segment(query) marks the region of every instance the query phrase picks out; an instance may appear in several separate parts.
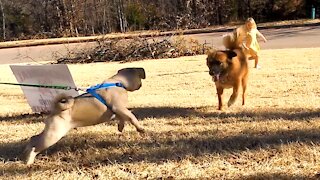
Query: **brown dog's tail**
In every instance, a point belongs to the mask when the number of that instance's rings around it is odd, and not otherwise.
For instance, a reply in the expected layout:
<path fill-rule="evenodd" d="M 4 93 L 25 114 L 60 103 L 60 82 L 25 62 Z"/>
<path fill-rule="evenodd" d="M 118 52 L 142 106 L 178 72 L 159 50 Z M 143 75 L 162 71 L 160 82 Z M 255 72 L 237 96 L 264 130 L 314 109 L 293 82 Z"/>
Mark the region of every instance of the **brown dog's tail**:
<path fill-rule="evenodd" d="M 53 101 L 52 110 L 55 111 L 63 111 L 69 109 L 73 106 L 74 102 L 74 98 L 65 94 L 61 94 L 56 97 L 55 98 Z"/>

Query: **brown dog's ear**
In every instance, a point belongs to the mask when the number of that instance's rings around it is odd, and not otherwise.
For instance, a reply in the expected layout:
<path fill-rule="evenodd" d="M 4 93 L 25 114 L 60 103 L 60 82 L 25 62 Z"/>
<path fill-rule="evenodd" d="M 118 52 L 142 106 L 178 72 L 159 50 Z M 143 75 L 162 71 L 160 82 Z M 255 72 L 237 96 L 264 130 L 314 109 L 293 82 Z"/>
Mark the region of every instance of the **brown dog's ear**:
<path fill-rule="evenodd" d="M 237 54 L 233 51 L 225 51 L 225 52 L 227 55 L 228 59 L 230 59 L 231 61 L 232 58 L 237 56 Z"/>

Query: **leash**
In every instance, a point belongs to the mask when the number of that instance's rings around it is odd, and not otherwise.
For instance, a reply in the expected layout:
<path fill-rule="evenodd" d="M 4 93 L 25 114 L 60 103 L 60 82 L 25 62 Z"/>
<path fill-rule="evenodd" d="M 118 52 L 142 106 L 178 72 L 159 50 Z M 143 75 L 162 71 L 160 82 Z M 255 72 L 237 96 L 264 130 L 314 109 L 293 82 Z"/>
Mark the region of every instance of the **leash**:
<path fill-rule="evenodd" d="M 113 87 L 120 87 L 126 89 L 124 85 L 121 83 L 104 83 L 95 85 L 88 88 L 84 88 L 74 87 L 62 85 L 52 85 L 36 84 L 18 83 L 10 83 L 0 82 L 0 84 L 9 85 L 14 85 L 30 87 L 46 88 L 55 89 L 69 90 L 73 89 L 77 91 L 82 91 L 86 92 L 74 98 L 85 96 L 83 95 L 90 94 L 96 98 L 108 108 L 112 111 L 112 106 L 107 103 L 103 98 L 103 97 L 96 92 L 96 90 L 103 89 L 107 89 Z"/>
<path fill-rule="evenodd" d="M 69 86 L 59 85 L 48 85 L 38 84 L 34 84 L 18 83 L 10 83 L 0 82 L 0 84 L 9 85 L 16 85 L 20 86 L 33 87 L 43 88 L 58 89 L 69 90 L 73 89 L 77 91 L 81 90 L 82 88 L 73 87 Z"/>

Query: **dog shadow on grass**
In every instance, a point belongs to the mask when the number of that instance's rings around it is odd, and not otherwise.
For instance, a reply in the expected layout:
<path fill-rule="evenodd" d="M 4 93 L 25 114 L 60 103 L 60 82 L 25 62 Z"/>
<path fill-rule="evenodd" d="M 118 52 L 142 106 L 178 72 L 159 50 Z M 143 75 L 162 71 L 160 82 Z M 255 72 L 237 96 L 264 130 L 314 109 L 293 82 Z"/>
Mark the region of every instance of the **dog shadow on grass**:
<path fill-rule="evenodd" d="M 43 120 L 50 114 L 48 113 L 28 113 L 24 114 L 17 114 L 10 116 L 0 116 L 0 121 L 15 122 L 15 123 L 19 122 L 28 124 L 31 123 L 43 122 Z"/>
<path fill-rule="evenodd" d="M 130 140 L 130 138 L 121 138 L 113 136 L 108 139 L 101 139 L 101 134 L 97 133 L 88 133 L 68 135 L 58 143 L 41 154 L 37 158 L 38 164 L 30 166 L 1 166 L 5 169 L 0 170 L 0 175 L 9 175 L 24 174 L 39 171 L 47 170 L 54 171 L 59 169 L 70 170 L 75 164 L 79 167 L 92 168 L 103 165 L 107 165 L 145 162 L 160 164 L 170 161 L 180 161 L 191 157 L 196 158 L 205 155 L 218 153 L 219 156 L 236 154 L 243 151 L 264 149 L 274 151 L 281 153 L 280 147 L 292 143 L 300 142 L 312 146 L 320 143 L 320 133 L 318 129 L 310 129 L 306 130 L 294 130 L 280 131 L 270 134 L 261 136 L 253 135 L 237 135 L 224 138 L 216 138 L 214 130 L 199 132 L 197 137 L 189 137 L 176 131 L 177 140 L 172 138 L 172 132 L 164 133 L 153 132 L 146 136 L 152 136 L 135 140 Z M 17 161 L 17 153 L 21 153 L 22 146 L 19 142 L 15 143 L 4 144 L 0 146 L 1 159 L 8 162 L 13 161 Z M 242 178 L 247 179 L 262 177 L 284 177 L 284 175 L 278 174 L 259 174 Z M 53 163 L 59 158 L 59 164 L 63 167 L 50 166 L 46 165 L 47 161 Z M 236 158 L 234 163 L 237 163 Z"/>
<path fill-rule="evenodd" d="M 270 180 L 274 179 L 283 180 L 291 180 L 295 179 L 296 180 L 308 179 L 311 177 L 306 177 L 302 175 L 290 175 L 287 173 L 286 172 L 282 173 L 275 173 L 269 172 L 271 173 L 259 173 L 251 175 L 245 175 L 241 177 L 233 179 L 236 180 Z M 318 179 L 319 177 L 319 175 L 317 174 L 312 178 Z"/>
<path fill-rule="evenodd" d="M 237 118 L 242 119 L 239 121 L 257 121 L 264 120 L 262 121 L 280 119 L 296 121 L 307 120 L 314 118 L 320 117 L 320 108 L 311 110 L 310 109 L 294 108 L 288 108 L 290 109 L 283 108 L 265 109 L 245 110 L 238 112 L 233 112 L 215 111 L 213 107 L 200 107 L 196 108 L 180 107 L 144 107 L 140 108 L 134 108 L 130 110 L 136 115 L 139 120 L 143 120 L 149 118 L 162 118 L 169 119 L 183 117 L 181 118 L 192 117 L 197 117 L 207 119 L 211 118 L 224 119 Z"/>
<path fill-rule="evenodd" d="M 149 132 L 137 138 L 128 138 L 137 135 L 135 131 L 125 132 L 125 137 L 113 135 L 102 138 L 101 133 L 91 132 L 81 132 L 81 134 L 75 131 L 69 134 L 56 144 L 38 156 L 36 161 L 54 161 L 58 158 L 67 169 L 75 164 L 80 167 L 93 168 L 98 165 L 107 165 L 128 163 L 145 162 L 160 164 L 169 161 L 179 161 L 188 157 L 192 157 L 196 158 L 206 154 L 214 154 L 216 153 L 228 155 L 250 150 L 271 149 L 277 151 L 280 147 L 288 144 L 297 142 L 312 146 L 320 143 L 320 131 L 316 128 L 310 128 L 306 130 L 289 129 L 272 132 L 265 134 L 237 134 L 233 136 L 221 137 L 216 135 L 217 129 L 199 131 L 195 137 L 180 131 L 155 132 Z M 312 110 L 294 109 L 277 109 L 273 111 L 268 110 L 235 112 L 223 113 L 215 111 L 207 111 L 209 107 L 192 108 L 170 107 L 148 107 L 146 108 L 136 108 L 132 109 L 135 115 L 141 120 L 145 120 L 149 118 L 159 118 L 170 119 L 182 117 L 200 117 L 206 119 L 231 119 L 244 117 L 244 121 L 263 121 L 281 119 L 296 121 L 307 121 L 315 118 L 319 118 L 320 113 L 319 109 Z M 25 145 L 25 139 L 20 142 L 4 143 L 0 145 L 0 159 L 5 163 L 16 163 L 20 160 L 21 154 Z M 1 166 L 0 175 L 10 175 L 30 173 L 34 171 L 55 170 L 56 166 L 51 167 L 39 164 L 31 167 L 23 166 Z M 285 177 L 279 174 L 260 174 L 248 177 L 242 177 L 245 179 L 265 177 Z"/>

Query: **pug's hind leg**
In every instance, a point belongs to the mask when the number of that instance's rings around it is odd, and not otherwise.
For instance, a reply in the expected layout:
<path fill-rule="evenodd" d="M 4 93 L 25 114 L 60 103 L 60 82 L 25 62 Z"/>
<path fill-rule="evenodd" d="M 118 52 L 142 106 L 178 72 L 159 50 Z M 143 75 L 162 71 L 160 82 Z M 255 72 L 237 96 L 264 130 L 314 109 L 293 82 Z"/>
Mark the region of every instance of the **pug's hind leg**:
<path fill-rule="evenodd" d="M 35 158 L 37 154 L 58 142 L 61 138 L 67 134 L 67 132 L 71 129 L 70 120 L 58 115 L 56 116 L 52 116 L 51 118 L 47 119 L 45 127 L 43 131 L 39 134 L 35 136 L 31 137 L 31 138 L 24 151 L 25 159 L 26 164 L 30 164 L 34 163 Z"/>

